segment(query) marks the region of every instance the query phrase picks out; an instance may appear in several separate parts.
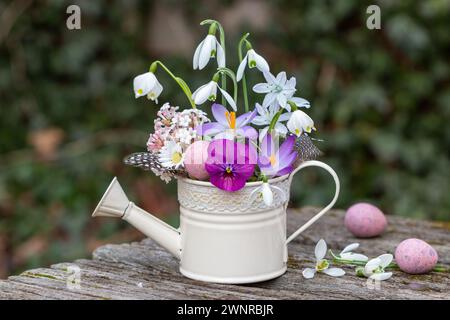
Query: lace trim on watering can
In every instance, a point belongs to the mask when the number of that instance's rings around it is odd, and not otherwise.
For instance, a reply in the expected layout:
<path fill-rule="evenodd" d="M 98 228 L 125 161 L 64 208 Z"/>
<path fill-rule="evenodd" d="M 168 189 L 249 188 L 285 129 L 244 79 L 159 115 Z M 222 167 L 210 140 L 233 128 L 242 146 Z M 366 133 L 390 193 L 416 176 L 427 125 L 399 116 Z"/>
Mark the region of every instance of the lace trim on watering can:
<path fill-rule="evenodd" d="M 289 198 L 289 181 L 288 176 L 279 178 L 273 180 L 269 185 L 279 188 L 281 192 L 274 192 L 274 196 L 273 203 L 270 207 L 265 204 L 261 196 L 254 196 L 254 191 L 262 185 L 260 184 L 251 184 L 236 192 L 227 192 L 219 189 L 206 182 L 199 182 L 186 179 L 178 179 L 178 200 L 181 206 L 189 209 L 201 212 L 218 213 L 226 213 L 235 214 L 261 211 L 286 205 Z"/>

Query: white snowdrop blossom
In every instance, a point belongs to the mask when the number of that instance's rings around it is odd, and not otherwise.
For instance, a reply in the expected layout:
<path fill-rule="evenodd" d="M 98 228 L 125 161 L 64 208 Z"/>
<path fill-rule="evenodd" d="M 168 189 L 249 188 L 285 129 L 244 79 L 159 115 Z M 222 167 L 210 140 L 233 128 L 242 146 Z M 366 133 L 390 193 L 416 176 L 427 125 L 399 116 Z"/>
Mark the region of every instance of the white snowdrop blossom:
<path fill-rule="evenodd" d="M 136 76 L 133 81 L 133 86 L 136 99 L 142 96 L 147 96 L 147 98 L 158 103 L 157 99 L 164 89 L 157 79 L 153 72 L 148 72 L 143 74 Z"/>
<path fill-rule="evenodd" d="M 259 187 L 252 191 L 250 195 L 250 199 L 249 204 L 253 203 L 253 202 L 257 196 L 261 196 L 264 202 L 267 206 L 271 206 L 273 204 L 274 194 L 273 196 L 273 191 L 275 191 L 284 202 L 286 198 L 284 191 L 280 188 L 276 186 L 271 185 L 267 182 L 263 182 L 263 184 Z"/>
<path fill-rule="evenodd" d="M 204 40 L 198 45 L 195 51 L 193 59 L 193 69 L 195 70 L 197 69 L 202 70 L 209 62 L 210 58 L 215 57 L 217 58 L 218 67 L 222 68 L 225 67 L 225 53 L 222 47 L 214 35 L 208 34 Z"/>
<path fill-rule="evenodd" d="M 224 90 L 220 88 L 217 82 L 212 80 L 206 84 L 201 86 L 192 94 L 192 98 L 196 105 L 200 105 L 204 103 L 208 100 L 215 101 L 217 97 L 217 89 L 219 89 L 222 94 L 233 109 L 234 111 L 238 110 L 236 104 L 232 97 Z"/>
<path fill-rule="evenodd" d="M 283 108 L 290 112 L 291 110 L 291 104 L 293 104 L 297 107 L 303 108 L 309 108 L 310 104 L 307 100 L 298 97 L 294 97 L 296 90 L 296 78 L 292 77 L 288 80 L 285 72 L 280 72 L 276 77 L 267 71 L 263 73 L 267 83 L 261 83 L 257 84 L 253 87 L 253 91 L 257 93 L 266 94 L 263 101 L 263 106 L 266 107 L 273 103 L 277 103 Z"/>
<path fill-rule="evenodd" d="M 362 273 L 365 277 L 376 280 L 381 281 L 389 279 L 392 275 L 392 272 L 385 272 L 385 268 L 392 262 L 393 258 L 393 254 L 382 254 L 376 258 L 369 260 L 363 269 L 362 268 Z M 358 274 L 358 268 L 357 271 Z"/>
<path fill-rule="evenodd" d="M 349 260 L 368 261 L 368 257 L 362 254 L 354 253 L 352 251 L 357 249 L 359 247 L 359 243 L 352 243 L 344 248 L 340 253 L 339 255 L 341 259 Z"/>
<path fill-rule="evenodd" d="M 241 62 L 238 68 L 236 75 L 236 80 L 239 81 L 242 79 L 244 72 L 245 68 L 247 64 L 250 69 L 255 67 L 262 72 L 269 72 L 270 70 L 269 66 L 267 62 L 262 56 L 258 54 L 252 49 L 250 49 L 245 56 Z"/>
<path fill-rule="evenodd" d="M 258 114 L 253 120 L 252 123 L 258 126 L 264 126 L 259 133 L 259 138 L 261 142 L 267 133 L 271 122 L 277 112 L 281 109 L 275 104 L 270 105 L 268 108 L 265 108 L 258 103 L 254 104 Z M 278 119 L 274 127 L 275 131 L 282 136 L 284 136 L 287 134 L 288 130 L 282 122 L 287 121 L 290 117 L 292 113 L 282 113 Z"/>
<path fill-rule="evenodd" d="M 324 259 L 326 255 L 327 251 L 327 246 L 326 242 L 322 239 L 320 239 L 315 248 L 315 253 L 316 263 L 315 268 L 305 268 L 302 273 L 303 277 L 307 279 L 312 279 L 318 271 L 334 277 L 339 277 L 344 275 L 345 271 L 340 268 L 329 268 L 329 264 L 328 260 Z"/>
<path fill-rule="evenodd" d="M 181 146 L 177 143 L 173 141 L 167 141 L 161 149 L 159 153 L 159 159 L 163 167 L 169 168 L 173 168 L 177 169 L 183 166 L 184 159 L 184 155 Z"/>
<path fill-rule="evenodd" d="M 292 114 L 290 118 L 287 123 L 287 128 L 293 133 L 297 136 L 299 136 L 304 132 L 310 133 L 312 129 L 313 130 L 317 130 L 315 129 L 313 120 L 304 112 L 300 110 L 295 110 Z"/>

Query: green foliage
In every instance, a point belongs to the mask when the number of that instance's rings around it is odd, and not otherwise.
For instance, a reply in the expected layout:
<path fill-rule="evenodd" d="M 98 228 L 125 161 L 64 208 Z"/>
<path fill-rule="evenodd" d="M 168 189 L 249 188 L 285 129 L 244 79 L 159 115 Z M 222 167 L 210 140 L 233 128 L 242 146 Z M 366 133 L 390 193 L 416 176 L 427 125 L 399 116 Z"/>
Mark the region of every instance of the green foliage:
<path fill-rule="evenodd" d="M 7 262 L 0 266 L 0 276 L 19 269 L 86 256 L 97 241 L 122 241 L 140 237 L 119 221 L 91 220 L 90 214 L 112 177 L 117 175 L 132 199 L 176 224 L 175 183 L 166 185 L 151 175 L 121 165 L 121 159 L 128 153 L 143 150 L 157 108 L 145 99 L 134 100 L 132 89 L 132 77 L 146 71 L 153 60 L 160 59 L 188 81 L 192 89 L 207 81 L 210 73 L 191 71 L 191 53 L 182 52 L 164 57 L 149 49 L 148 23 L 154 17 L 155 7 L 174 5 L 173 1 L 148 2 L 136 1 L 79 1 L 82 13 L 82 30 L 68 31 L 65 26 L 67 1 L 35 2 L 17 17 L 11 30 L 0 33 L 0 187 L 0 259 Z M 298 95 L 310 100 L 312 107 L 308 112 L 315 121 L 318 131 L 314 137 L 325 140 L 316 144 L 326 153 L 322 159 L 336 169 L 342 181 L 342 193 L 337 207 L 345 208 L 355 202 L 364 200 L 379 205 L 386 213 L 420 218 L 448 220 L 450 216 L 450 162 L 448 154 L 450 147 L 450 102 L 448 50 L 450 46 L 448 0 L 381 2 L 382 30 L 367 30 L 366 23 L 368 1 L 296 1 L 278 0 L 263 3 L 272 15 L 263 28 L 255 29 L 243 19 L 238 26 L 241 33 L 228 33 L 228 64 L 233 70 L 237 66 L 236 43 L 244 31 L 249 31 L 253 47 L 268 60 L 274 73 L 284 70 L 298 78 Z M 293 206 L 324 205 L 331 197 L 332 187 L 330 178 L 321 172 L 306 170 L 296 181 L 292 193 Z M 198 42 L 206 31 L 196 23 L 208 17 L 220 20 L 220 12 L 237 6 L 239 1 L 227 1 L 225 7 L 216 3 L 208 8 L 199 1 L 176 3 Z M 187 106 L 184 96 L 175 83 L 161 73 L 159 77 L 164 86 L 162 100 Z M 153 201 L 150 195 L 154 189 L 161 189 L 165 200 Z M 169 37 L 176 32 L 168 23 L 157 27 Z M 255 71 L 247 76 L 250 87 L 262 78 Z M 0 12 L 7 7 L 0 3 Z"/>

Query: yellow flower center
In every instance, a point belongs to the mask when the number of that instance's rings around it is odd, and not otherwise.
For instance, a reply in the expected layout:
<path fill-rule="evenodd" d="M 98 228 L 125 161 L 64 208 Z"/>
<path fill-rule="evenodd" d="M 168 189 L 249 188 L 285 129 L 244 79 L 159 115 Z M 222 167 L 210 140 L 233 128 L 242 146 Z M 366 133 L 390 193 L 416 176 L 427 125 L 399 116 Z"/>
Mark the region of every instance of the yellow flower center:
<path fill-rule="evenodd" d="M 301 132 L 300 131 L 298 128 L 296 130 L 295 128 L 295 133 L 298 137 L 299 136 Z"/>
<path fill-rule="evenodd" d="M 143 94 L 143 90 L 142 89 L 138 89 L 137 92 L 140 96 L 141 95 Z"/>
<path fill-rule="evenodd" d="M 230 112 L 226 111 L 225 114 L 225 116 L 229 125 L 230 129 L 235 129 L 236 125 L 236 113 L 234 112 Z"/>
<path fill-rule="evenodd" d="M 320 260 L 322 261 L 317 262 L 316 269 L 318 271 L 322 271 L 328 268 L 329 264 L 327 260 L 325 259 Z"/>
<path fill-rule="evenodd" d="M 173 153 L 172 157 L 172 161 L 174 164 L 178 164 L 182 159 L 182 154 L 180 152 L 176 152 L 174 153 Z"/>
<path fill-rule="evenodd" d="M 271 166 L 274 167 L 276 163 L 276 159 L 277 161 L 275 154 L 272 154 L 269 159 L 270 161 Z"/>
<path fill-rule="evenodd" d="M 232 171 L 231 167 L 227 167 L 226 170 L 227 173 L 231 173 Z"/>

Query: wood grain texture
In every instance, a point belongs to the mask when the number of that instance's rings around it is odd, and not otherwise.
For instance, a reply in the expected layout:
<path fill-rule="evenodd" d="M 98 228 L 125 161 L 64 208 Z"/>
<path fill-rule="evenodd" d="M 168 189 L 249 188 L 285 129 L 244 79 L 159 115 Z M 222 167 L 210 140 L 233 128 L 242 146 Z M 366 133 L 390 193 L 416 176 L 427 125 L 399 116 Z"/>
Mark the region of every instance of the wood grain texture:
<path fill-rule="evenodd" d="M 372 257 L 388 252 L 393 253 L 397 244 L 402 240 L 413 237 L 421 238 L 429 243 L 439 252 L 439 264 L 450 265 L 450 234 L 448 224 L 412 220 L 389 216 L 389 226 L 386 234 L 374 239 L 355 239 L 343 226 L 344 210 L 334 210 L 306 231 L 289 245 L 288 272 L 275 280 L 248 285 L 224 285 L 200 282 L 183 277 L 178 271 L 178 261 L 148 238 L 131 244 L 106 245 L 98 248 L 94 251 L 92 260 L 82 259 L 69 263 L 59 263 L 47 268 L 34 269 L 0 281 L 0 299 L 450 299 L 450 274 L 433 272 L 425 275 L 410 275 L 395 270 L 392 278 L 381 283 L 381 289 L 368 289 L 365 279 L 354 276 L 354 268 L 344 267 L 347 273 L 343 278 L 333 278 L 321 273 L 311 280 L 304 279 L 301 273 L 304 267 L 311 267 L 315 243 L 321 238 L 325 239 L 331 249 L 338 253 L 345 245 L 358 241 L 361 245 L 358 251 Z M 315 208 L 304 208 L 300 210 L 290 210 L 288 217 L 288 235 L 319 210 Z M 72 265 L 77 265 L 81 270 L 81 284 L 79 289 L 67 289 L 66 280 L 69 274 L 67 268 Z"/>

